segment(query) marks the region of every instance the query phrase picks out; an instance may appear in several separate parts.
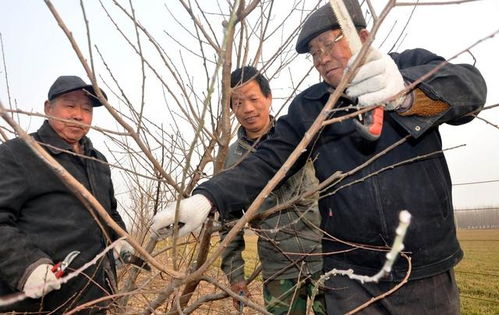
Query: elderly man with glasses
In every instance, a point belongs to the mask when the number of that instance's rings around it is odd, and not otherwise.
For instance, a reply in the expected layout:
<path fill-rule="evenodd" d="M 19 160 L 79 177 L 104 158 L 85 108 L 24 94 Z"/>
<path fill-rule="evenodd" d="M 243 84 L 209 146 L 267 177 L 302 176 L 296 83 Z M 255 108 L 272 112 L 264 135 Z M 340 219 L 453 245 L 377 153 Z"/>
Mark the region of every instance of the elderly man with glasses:
<path fill-rule="evenodd" d="M 323 247 L 325 272 L 335 269 L 352 269 L 356 274 L 373 275 L 382 267 L 389 244 L 393 243 L 399 212 L 405 208 L 412 213 L 413 219 L 406 236 L 405 250 L 410 259 L 399 258 L 390 273 L 378 283 L 362 283 L 344 276 L 335 276 L 326 281 L 327 314 L 342 314 L 390 290 L 408 274 L 409 281 L 395 292 L 370 305 L 365 311 L 370 314 L 400 314 L 413 313 L 436 314 L 455 314 L 459 312 L 459 296 L 452 268 L 462 259 L 463 253 L 457 240 L 453 214 L 450 175 L 442 149 L 442 143 L 438 127 L 444 123 L 457 125 L 469 122 L 482 107 L 486 98 L 486 85 L 478 70 L 470 65 L 448 63 L 417 85 L 405 95 L 395 98 L 405 87 L 445 62 L 443 58 L 423 49 L 414 49 L 388 55 L 371 47 L 366 59 L 345 91 L 346 97 L 339 98 L 330 117 L 338 117 L 353 112 L 352 99 L 360 107 L 383 104 L 384 108 L 383 128 L 377 140 L 367 139 L 359 133 L 352 119 L 325 126 L 286 175 L 290 176 L 304 165 L 305 157 L 311 157 L 314 162 L 317 177 L 321 183 L 337 171 L 345 173 L 364 165 L 339 182 L 331 184 L 320 192 L 319 208 L 322 216 L 321 227 L 324 231 Z M 309 87 L 294 99 L 287 114 L 276 122 L 274 135 L 261 144 L 256 152 L 236 167 L 200 185 L 191 197 L 180 202 L 179 221 L 188 222 L 180 231 L 184 234 L 204 221 L 212 206 L 224 216 L 237 209 L 243 208 L 256 196 L 279 169 L 307 132 L 354 59 L 329 4 L 318 9 L 304 23 L 296 47 L 297 53 L 311 53 L 314 64 L 324 81 Z M 363 42 L 369 35 L 358 0 L 344 1 Z M 155 216 L 153 228 L 160 235 L 173 220 L 174 206 Z M 387 152 L 380 154 L 399 142 Z"/>

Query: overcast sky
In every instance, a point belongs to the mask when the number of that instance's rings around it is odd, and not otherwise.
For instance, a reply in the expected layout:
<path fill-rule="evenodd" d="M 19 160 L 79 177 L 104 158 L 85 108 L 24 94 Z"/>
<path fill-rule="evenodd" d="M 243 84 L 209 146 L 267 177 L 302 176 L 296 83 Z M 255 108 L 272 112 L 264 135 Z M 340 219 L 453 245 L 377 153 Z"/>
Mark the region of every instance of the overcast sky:
<path fill-rule="evenodd" d="M 14 107 L 41 112 L 48 89 L 57 76 L 64 74 L 76 74 L 88 80 L 68 41 L 42 0 L 1 0 L 0 5 L 0 31 L 3 40 L 11 98 Z M 454 184 L 475 182 L 494 181 L 489 183 L 454 186 L 453 195 L 456 208 L 491 206 L 499 206 L 499 129 L 476 119 L 471 123 L 458 127 L 446 126 L 440 127 L 445 148 L 463 144 L 467 146 L 446 153 Z M 483 0 L 477 2 L 455 5 L 418 7 L 404 32 L 404 40 L 395 46 L 398 51 L 409 48 L 422 47 L 449 58 L 499 29 L 499 0 Z M 93 39 L 113 62 L 119 64 L 124 86 L 138 86 L 140 78 L 129 72 L 138 62 L 128 60 L 129 51 L 124 51 L 121 39 L 106 19 L 96 0 L 84 2 L 94 31 Z M 473 48 L 471 52 L 476 60 L 476 65 L 486 79 L 488 86 L 488 105 L 499 103 L 499 34 Z M 168 22 L 167 14 L 162 1 L 136 1 L 136 10 L 140 21 L 158 34 L 167 27 L 171 34 L 176 32 L 174 24 Z M 85 32 L 79 0 L 59 0 L 53 2 L 81 45 L 86 48 Z M 400 34 L 412 10 L 411 6 L 393 9 L 385 25 L 384 33 L 393 28 L 392 34 Z M 0 99 L 5 106 L 9 104 L 3 61 L 0 65 Z M 499 122 L 499 108 L 482 112 L 480 116 L 497 126 Z M 109 120 L 102 108 L 94 115 L 94 124 L 106 128 Z M 389 50 L 395 41 L 394 35 L 381 46 L 381 36 L 376 44 L 385 52 Z M 40 120 L 34 120 L 23 125 L 31 131 L 37 130 Z M 473 63 L 475 59 L 469 54 L 465 54 L 455 61 Z M 376 5 L 382 5 L 387 1 L 375 0 Z M 287 0 L 276 0 L 277 3 Z"/>

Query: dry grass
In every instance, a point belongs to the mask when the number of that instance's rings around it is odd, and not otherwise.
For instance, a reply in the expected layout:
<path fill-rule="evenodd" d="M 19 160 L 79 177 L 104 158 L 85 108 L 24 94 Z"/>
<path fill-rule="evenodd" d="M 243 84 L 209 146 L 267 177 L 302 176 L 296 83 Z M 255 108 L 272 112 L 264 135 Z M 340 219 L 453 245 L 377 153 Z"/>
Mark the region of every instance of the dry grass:
<path fill-rule="evenodd" d="M 456 268 L 456 276 L 461 295 L 461 308 L 462 314 L 499 314 L 499 230 L 458 230 L 458 237 L 465 254 L 463 261 Z"/>
<path fill-rule="evenodd" d="M 151 280 L 152 274 L 145 272 L 141 272 L 137 281 L 138 285 L 144 284 L 148 291 L 137 295 L 135 295 L 131 298 L 127 308 L 127 314 L 140 314 L 146 305 L 153 301 L 157 294 L 169 280 L 158 276 Z M 192 314 L 241 314 L 234 309 L 231 298 L 227 298 L 213 302 L 206 303 Z M 255 269 L 259 261 L 256 247 L 257 237 L 252 233 L 246 233 L 246 250 L 242 253 L 246 263 L 245 268 L 246 275 L 249 276 Z M 202 281 L 190 300 L 191 303 L 196 300 L 201 296 L 208 294 L 220 293 L 221 291 L 211 284 Z M 222 285 L 230 286 L 225 275 L 220 268 L 220 260 L 217 261 L 205 274 L 210 277 L 219 280 Z M 252 298 L 258 304 L 263 305 L 262 288 L 262 283 L 260 275 L 249 287 Z M 185 246 L 185 251 L 178 256 L 189 257 L 192 255 L 193 246 Z M 157 257 L 160 260 L 171 267 L 171 261 L 163 254 Z M 157 313 L 164 313 L 170 308 L 171 304 L 169 303 L 157 309 Z M 211 244 L 212 248 L 218 245 L 219 241 L 218 237 L 212 237 Z M 245 307 L 244 314 L 255 314 L 254 310 Z M 161 242 L 155 250 L 158 250 L 169 245 L 165 242 Z M 120 276 L 121 280 L 128 278 L 125 270 Z"/>

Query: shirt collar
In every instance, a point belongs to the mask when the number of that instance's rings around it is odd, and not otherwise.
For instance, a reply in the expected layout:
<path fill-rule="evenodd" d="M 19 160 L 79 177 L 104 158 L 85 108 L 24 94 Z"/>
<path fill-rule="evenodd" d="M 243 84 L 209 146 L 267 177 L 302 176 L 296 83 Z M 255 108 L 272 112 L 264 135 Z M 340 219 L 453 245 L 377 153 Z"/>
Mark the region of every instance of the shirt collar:
<path fill-rule="evenodd" d="M 240 126 L 237 132 L 238 139 L 241 139 L 248 143 L 253 144 L 256 139 L 249 139 L 247 136 L 245 128 L 241 126 Z M 259 138 L 259 142 L 263 141 L 274 132 L 275 120 L 275 119 L 271 114 L 270 117 L 270 121 L 271 125 L 269 130 L 267 133 L 263 135 Z"/>

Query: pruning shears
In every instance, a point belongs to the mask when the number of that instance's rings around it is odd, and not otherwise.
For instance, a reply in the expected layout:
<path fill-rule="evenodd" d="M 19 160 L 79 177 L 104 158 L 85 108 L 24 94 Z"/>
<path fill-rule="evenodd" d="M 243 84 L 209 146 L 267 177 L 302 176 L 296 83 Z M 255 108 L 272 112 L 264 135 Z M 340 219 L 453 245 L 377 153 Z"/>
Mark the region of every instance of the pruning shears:
<path fill-rule="evenodd" d="M 65 257 L 63 261 L 59 262 L 52 267 L 51 271 L 55 274 L 56 278 L 61 278 L 64 274 L 66 269 L 72 262 L 80 253 L 80 251 L 72 251 Z"/>
<path fill-rule="evenodd" d="M 363 115 L 359 115 L 358 120 L 354 119 L 353 121 L 356 129 L 363 138 L 370 141 L 376 141 L 380 136 L 382 131 L 383 125 L 384 109 L 380 106 L 369 111 L 364 113 Z"/>

